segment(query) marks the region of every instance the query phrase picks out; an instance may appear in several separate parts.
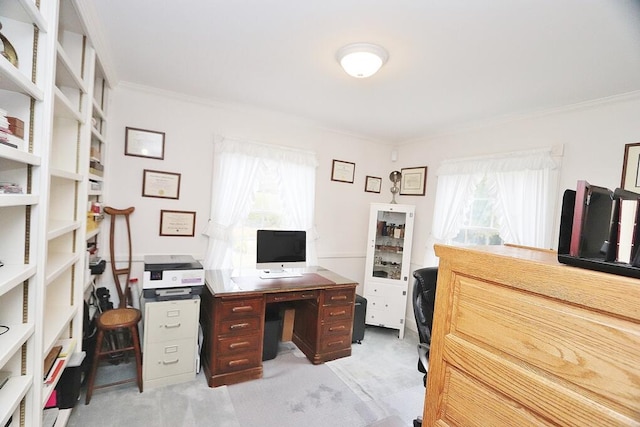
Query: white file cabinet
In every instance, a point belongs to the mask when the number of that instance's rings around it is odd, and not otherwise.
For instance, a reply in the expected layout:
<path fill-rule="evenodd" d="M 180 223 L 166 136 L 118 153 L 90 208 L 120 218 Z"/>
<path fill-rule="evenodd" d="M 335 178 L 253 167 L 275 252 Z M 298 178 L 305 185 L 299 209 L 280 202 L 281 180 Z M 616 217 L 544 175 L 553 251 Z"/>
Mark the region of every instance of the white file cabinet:
<path fill-rule="evenodd" d="M 195 378 L 197 352 L 200 297 L 194 299 L 145 302 L 144 307 L 143 362 L 143 379 L 144 389 L 187 381 Z"/>

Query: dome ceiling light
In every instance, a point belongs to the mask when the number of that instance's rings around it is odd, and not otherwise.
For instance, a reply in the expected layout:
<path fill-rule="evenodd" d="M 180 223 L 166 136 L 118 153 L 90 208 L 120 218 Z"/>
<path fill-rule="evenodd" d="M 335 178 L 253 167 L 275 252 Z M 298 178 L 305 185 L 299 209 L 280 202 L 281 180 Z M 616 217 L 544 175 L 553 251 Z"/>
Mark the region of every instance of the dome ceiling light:
<path fill-rule="evenodd" d="M 376 73 L 386 62 L 388 58 L 388 53 L 382 47 L 368 43 L 353 43 L 345 46 L 339 49 L 336 56 L 338 61 L 347 74 L 357 78 L 364 78 L 369 77 Z"/>

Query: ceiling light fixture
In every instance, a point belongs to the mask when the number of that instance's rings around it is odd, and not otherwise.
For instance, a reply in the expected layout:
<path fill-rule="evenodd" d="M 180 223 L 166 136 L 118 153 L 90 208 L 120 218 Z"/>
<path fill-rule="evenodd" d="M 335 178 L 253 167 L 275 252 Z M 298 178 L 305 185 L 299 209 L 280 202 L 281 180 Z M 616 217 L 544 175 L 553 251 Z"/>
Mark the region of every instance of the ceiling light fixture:
<path fill-rule="evenodd" d="M 347 74 L 357 78 L 364 78 L 369 77 L 376 73 L 386 62 L 388 58 L 388 53 L 382 47 L 368 43 L 353 43 L 345 46 L 338 50 L 337 55 L 337 59 Z"/>

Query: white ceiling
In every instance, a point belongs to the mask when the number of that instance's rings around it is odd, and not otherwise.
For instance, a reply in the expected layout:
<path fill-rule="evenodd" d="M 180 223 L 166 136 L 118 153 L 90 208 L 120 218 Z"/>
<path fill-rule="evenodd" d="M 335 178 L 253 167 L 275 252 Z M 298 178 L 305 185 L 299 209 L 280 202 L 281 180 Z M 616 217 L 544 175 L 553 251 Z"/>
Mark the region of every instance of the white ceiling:
<path fill-rule="evenodd" d="M 308 119 L 320 125 L 394 144 L 452 129 L 465 124 L 515 114 L 524 114 L 640 90 L 640 0 L 191 0 L 168 1 L 146 0 L 88 0 L 100 22 L 97 40 L 111 64 L 115 82 L 124 81 L 220 102 L 274 110 Z M 373 42 L 387 49 L 390 57 L 379 73 L 368 79 L 353 79 L 341 70 L 334 55 L 341 46 L 355 42 Z"/>

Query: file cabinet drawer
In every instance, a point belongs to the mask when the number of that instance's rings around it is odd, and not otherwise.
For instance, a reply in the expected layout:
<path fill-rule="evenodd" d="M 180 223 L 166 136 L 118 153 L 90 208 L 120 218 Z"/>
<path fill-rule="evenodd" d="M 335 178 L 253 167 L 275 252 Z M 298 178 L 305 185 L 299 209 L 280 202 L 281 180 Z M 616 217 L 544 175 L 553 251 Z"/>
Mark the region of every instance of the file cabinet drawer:
<path fill-rule="evenodd" d="M 159 303 L 147 303 L 145 322 L 147 322 L 145 333 L 147 333 L 146 341 L 150 343 L 168 340 L 174 340 L 196 335 L 199 314 L 198 305 L 199 300 L 186 300 L 182 301 L 167 301 Z"/>
<path fill-rule="evenodd" d="M 145 351 L 145 380 L 150 380 L 182 374 L 195 373 L 195 364 L 196 342 L 192 339 L 179 340 L 156 343 L 149 343 Z"/>

